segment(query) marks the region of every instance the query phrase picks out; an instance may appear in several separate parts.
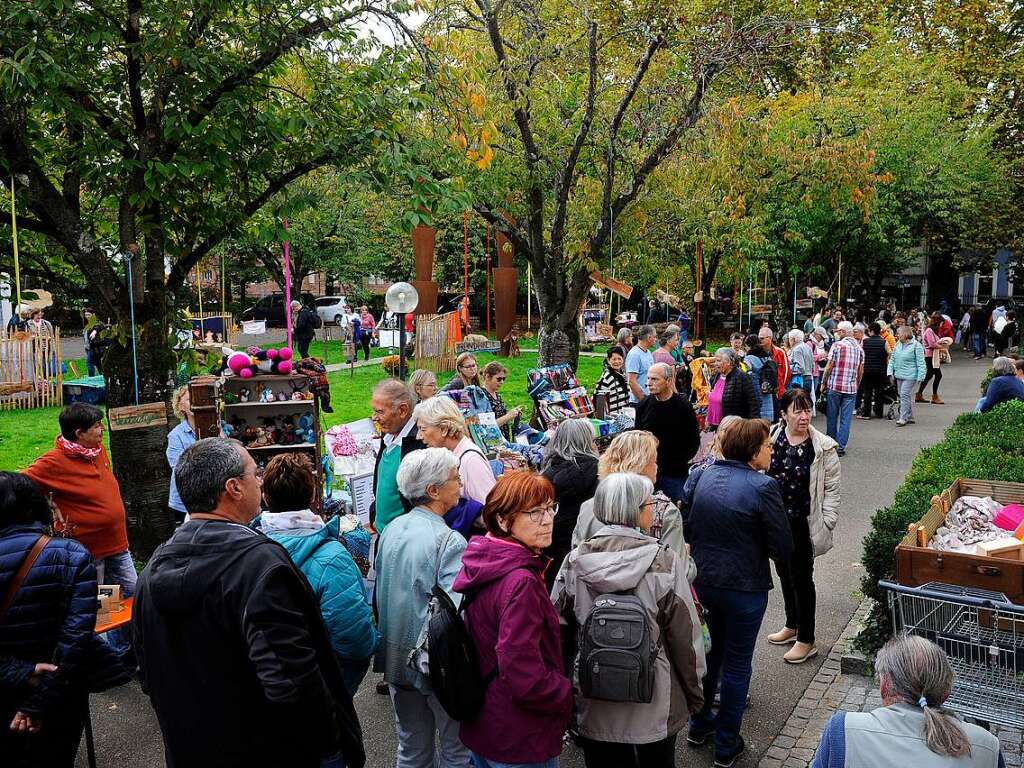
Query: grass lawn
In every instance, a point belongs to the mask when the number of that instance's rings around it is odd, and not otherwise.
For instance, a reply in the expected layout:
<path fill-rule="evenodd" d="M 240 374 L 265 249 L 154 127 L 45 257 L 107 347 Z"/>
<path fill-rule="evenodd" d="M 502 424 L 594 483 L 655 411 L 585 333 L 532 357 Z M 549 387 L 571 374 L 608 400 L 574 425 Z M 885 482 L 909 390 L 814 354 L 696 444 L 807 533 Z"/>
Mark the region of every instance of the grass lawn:
<path fill-rule="evenodd" d="M 25 468 L 38 456 L 51 448 L 58 429 L 57 417 L 60 410 L 56 407 L 32 410 L 0 411 L 0 471 L 17 471 Z M 369 416 L 372 387 L 386 375 L 380 366 L 366 366 L 329 373 L 334 414 L 321 414 L 324 428 Z M 522 405 L 529 414 L 531 402 L 526 392 L 526 371 L 537 364 L 536 352 L 524 351 L 521 357 L 502 360 L 509 372 L 508 379 L 502 390 L 502 395 L 509 407 Z M 597 357 L 581 357 L 579 375 L 582 384 L 591 390 L 601 374 L 602 360 Z M 481 368 L 498 356 L 482 353 L 477 355 Z M 452 374 L 443 373 L 438 377 L 442 385 Z M 388 352 L 373 349 L 374 356 L 381 356 Z M 84 376 L 84 361 L 79 361 L 81 370 Z M 314 347 L 311 351 L 319 356 L 320 350 Z M 339 350 L 332 362 L 340 360 Z"/>

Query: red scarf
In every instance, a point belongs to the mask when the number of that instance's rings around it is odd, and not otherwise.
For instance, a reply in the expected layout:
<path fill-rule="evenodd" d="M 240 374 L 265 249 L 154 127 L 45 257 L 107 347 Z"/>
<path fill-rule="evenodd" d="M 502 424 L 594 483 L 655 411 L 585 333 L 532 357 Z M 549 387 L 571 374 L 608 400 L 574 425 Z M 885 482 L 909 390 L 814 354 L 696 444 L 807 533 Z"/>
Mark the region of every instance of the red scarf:
<path fill-rule="evenodd" d="M 62 435 L 58 435 L 54 444 L 63 450 L 66 455 L 73 458 L 80 458 L 88 460 L 95 460 L 99 455 L 102 450 L 102 446 L 94 448 L 87 448 L 78 443 L 68 440 Z"/>

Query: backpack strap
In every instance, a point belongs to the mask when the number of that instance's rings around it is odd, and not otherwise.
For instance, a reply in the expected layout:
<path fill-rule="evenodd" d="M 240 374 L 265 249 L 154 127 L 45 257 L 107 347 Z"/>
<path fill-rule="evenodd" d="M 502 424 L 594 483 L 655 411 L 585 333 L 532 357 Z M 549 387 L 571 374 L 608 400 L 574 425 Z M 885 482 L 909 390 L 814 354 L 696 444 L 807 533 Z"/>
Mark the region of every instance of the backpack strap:
<path fill-rule="evenodd" d="M 0 621 L 2 621 L 17 595 L 27 575 L 43 550 L 51 539 L 47 535 L 41 534 L 23 560 L 18 570 L 14 576 L 0 605 Z"/>

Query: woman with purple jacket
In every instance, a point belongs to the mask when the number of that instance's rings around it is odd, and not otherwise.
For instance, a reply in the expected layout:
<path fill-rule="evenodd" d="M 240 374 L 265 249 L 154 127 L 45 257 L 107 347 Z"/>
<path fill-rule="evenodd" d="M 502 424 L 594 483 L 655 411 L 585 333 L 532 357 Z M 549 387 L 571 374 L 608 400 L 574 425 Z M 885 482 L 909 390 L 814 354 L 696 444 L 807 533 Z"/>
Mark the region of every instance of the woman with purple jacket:
<path fill-rule="evenodd" d="M 489 681 L 483 707 L 475 719 L 461 723 L 460 739 L 472 752 L 474 768 L 504 768 L 511 766 L 554 768 L 562 749 L 562 737 L 568 725 L 573 707 L 572 684 L 563 672 L 559 621 L 542 576 L 552 561 L 541 553 L 551 542 L 555 510 L 553 486 L 546 478 L 532 471 L 516 471 L 501 476 L 489 494 L 481 515 L 488 534 L 472 538 L 463 554 L 462 569 L 452 587 L 466 599 L 465 621 L 479 653 L 480 673 Z"/>

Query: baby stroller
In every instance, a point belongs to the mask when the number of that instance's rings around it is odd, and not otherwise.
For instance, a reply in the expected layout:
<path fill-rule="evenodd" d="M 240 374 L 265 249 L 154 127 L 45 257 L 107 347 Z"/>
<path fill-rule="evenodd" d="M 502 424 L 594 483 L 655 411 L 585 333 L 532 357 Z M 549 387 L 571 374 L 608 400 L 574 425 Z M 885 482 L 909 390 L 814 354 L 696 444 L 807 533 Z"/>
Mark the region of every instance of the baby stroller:
<path fill-rule="evenodd" d="M 891 420 L 896 420 L 899 416 L 899 399 L 896 385 L 888 382 L 881 392 L 882 402 L 886 419 Z"/>

